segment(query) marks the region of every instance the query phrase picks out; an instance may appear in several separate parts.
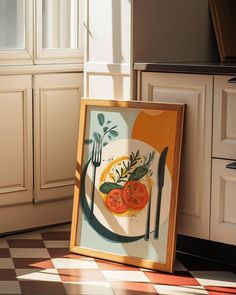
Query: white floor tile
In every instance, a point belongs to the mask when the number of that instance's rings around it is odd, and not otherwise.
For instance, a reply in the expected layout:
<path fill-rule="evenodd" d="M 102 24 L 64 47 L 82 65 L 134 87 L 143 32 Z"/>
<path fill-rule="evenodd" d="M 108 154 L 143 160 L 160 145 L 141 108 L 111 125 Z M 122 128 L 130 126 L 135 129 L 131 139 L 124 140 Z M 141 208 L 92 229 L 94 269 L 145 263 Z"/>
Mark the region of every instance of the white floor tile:
<path fill-rule="evenodd" d="M 101 281 L 84 281 L 78 282 L 80 281 L 75 282 L 71 281 L 72 282 L 64 282 L 64 284 L 71 284 L 84 285 L 97 286 L 106 287 L 110 287 L 110 286 L 109 282 Z"/>
<path fill-rule="evenodd" d="M 157 290 L 158 294 L 163 295 L 185 295 L 183 294 L 190 295 L 195 295 L 193 294 L 200 295 L 205 295 L 210 294 L 201 286 L 178 286 L 160 285 L 153 285 L 156 290 Z"/>
<path fill-rule="evenodd" d="M 203 286 L 215 286 L 232 287 L 236 287 L 236 274 L 232 273 L 233 272 L 219 271 L 191 271 L 190 273 L 194 276 L 197 281 Z"/>
<path fill-rule="evenodd" d="M 10 252 L 12 257 L 15 258 L 50 258 L 50 256 L 47 249 L 41 248 L 10 248 Z"/>
<path fill-rule="evenodd" d="M 0 258 L 0 268 L 3 269 L 10 269 L 14 268 L 14 264 L 12 259 L 10 258 Z"/>
<path fill-rule="evenodd" d="M 51 260 L 55 268 L 68 269 L 98 269 L 98 265 L 93 261 L 89 261 L 77 259 L 65 258 L 56 258 Z"/>
<path fill-rule="evenodd" d="M 103 275 L 105 276 L 108 281 L 122 281 L 141 282 L 150 282 L 150 281 L 146 275 L 143 272 L 139 271 L 116 271 L 110 270 L 112 271 L 107 270 L 103 270 L 105 271 L 102 271 Z"/>
<path fill-rule="evenodd" d="M 45 246 L 48 248 L 69 248 L 69 241 L 59 240 L 60 241 L 53 240 L 55 241 L 51 241 L 47 240 L 49 241 L 44 241 Z"/>
<path fill-rule="evenodd" d="M 16 269 L 17 279 L 20 280 L 27 280 L 42 281 L 57 282 L 61 282 L 61 280 L 60 275 L 59 275 L 57 270 L 55 269 L 45 269 L 41 271 L 39 269 L 38 271 L 34 269 Z"/>
<path fill-rule="evenodd" d="M 21 294 L 21 290 L 19 282 L 15 281 L 0 281 L 0 294 L 5 294 L 3 295 L 12 294 Z"/>
<path fill-rule="evenodd" d="M 8 239 L 42 239 L 42 238 L 41 234 L 37 232 L 32 232 L 34 233 L 30 233 L 18 234 L 9 236 Z"/>
<path fill-rule="evenodd" d="M 50 256 L 47 249 L 41 248 L 10 248 L 10 252 L 12 257 L 17 258 L 50 258 Z"/>
<path fill-rule="evenodd" d="M 68 295 L 79 295 L 77 294 L 84 295 L 114 295 L 114 293 L 109 283 L 105 282 L 67 282 L 62 284 L 64 285 L 64 286 Z"/>

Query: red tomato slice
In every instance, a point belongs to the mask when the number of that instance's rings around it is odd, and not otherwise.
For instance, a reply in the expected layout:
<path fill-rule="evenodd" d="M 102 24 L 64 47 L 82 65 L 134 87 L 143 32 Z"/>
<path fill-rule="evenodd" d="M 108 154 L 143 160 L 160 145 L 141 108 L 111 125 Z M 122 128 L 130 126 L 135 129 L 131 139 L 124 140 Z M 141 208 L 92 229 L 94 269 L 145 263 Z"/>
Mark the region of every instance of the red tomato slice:
<path fill-rule="evenodd" d="M 148 200 L 148 192 L 144 184 L 143 184 L 138 181 L 128 181 L 124 187 L 123 190 L 123 198 L 127 206 L 128 206 L 133 209 L 139 209 L 143 208 L 146 204 Z"/>
<path fill-rule="evenodd" d="M 106 199 L 106 203 L 109 209 L 114 212 L 119 213 L 121 213 L 125 211 L 129 208 L 125 203 L 122 196 L 123 196 L 123 190 L 121 189 L 112 189 L 108 194 L 108 195 Z"/>

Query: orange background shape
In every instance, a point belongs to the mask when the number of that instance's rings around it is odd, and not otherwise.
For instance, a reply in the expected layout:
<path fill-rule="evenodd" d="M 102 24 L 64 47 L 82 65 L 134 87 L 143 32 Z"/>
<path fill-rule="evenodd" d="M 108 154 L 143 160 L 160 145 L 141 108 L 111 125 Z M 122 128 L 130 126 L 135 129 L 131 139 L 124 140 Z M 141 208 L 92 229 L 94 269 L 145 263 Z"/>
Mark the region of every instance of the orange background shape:
<path fill-rule="evenodd" d="M 177 111 L 169 111 L 147 110 L 142 110 L 138 115 L 135 121 L 134 126 L 132 132 L 132 138 L 142 141 L 150 145 L 160 153 L 168 145 L 168 152 L 166 161 L 171 177 L 173 174 L 174 150 L 176 137 L 177 117 Z"/>

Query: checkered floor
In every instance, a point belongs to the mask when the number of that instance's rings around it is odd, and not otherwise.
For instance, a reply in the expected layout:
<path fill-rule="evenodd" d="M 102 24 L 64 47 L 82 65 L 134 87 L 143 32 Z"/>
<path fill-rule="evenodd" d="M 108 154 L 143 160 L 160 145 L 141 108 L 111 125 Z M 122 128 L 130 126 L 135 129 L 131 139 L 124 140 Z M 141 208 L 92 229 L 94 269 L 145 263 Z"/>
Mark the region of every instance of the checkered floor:
<path fill-rule="evenodd" d="M 212 294 L 210 295 L 236 294 L 236 269 L 232 267 L 211 262 L 183 254 L 177 253 L 177 258 L 174 274 L 169 274 L 132 267 L 104 261 L 72 254 L 70 254 L 68 248 L 69 244 L 70 230 L 70 226 L 60 226 L 62 227 L 53 228 L 36 232 L 11 236 L 0 240 L 0 294 L 5 294 L 44 295 L 53 294 L 57 295 L 64 294 L 84 294 L 91 295 L 95 294 L 112 295 L 177 294 Z"/>

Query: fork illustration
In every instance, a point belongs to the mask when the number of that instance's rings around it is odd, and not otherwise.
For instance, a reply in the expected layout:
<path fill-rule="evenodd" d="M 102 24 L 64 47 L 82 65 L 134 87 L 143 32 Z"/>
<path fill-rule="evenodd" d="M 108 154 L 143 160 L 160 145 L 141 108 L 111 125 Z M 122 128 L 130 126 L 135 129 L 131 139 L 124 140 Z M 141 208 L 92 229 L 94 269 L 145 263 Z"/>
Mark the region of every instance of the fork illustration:
<path fill-rule="evenodd" d="M 92 192 L 91 195 L 91 209 L 90 216 L 92 219 L 94 207 L 94 200 L 95 186 L 96 172 L 97 166 L 98 168 L 101 164 L 102 148 L 102 143 L 97 143 L 99 142 L 94 141 L 93 145 L 92 154 L 92 163 L 94 167 L 93 174 Z"/>

